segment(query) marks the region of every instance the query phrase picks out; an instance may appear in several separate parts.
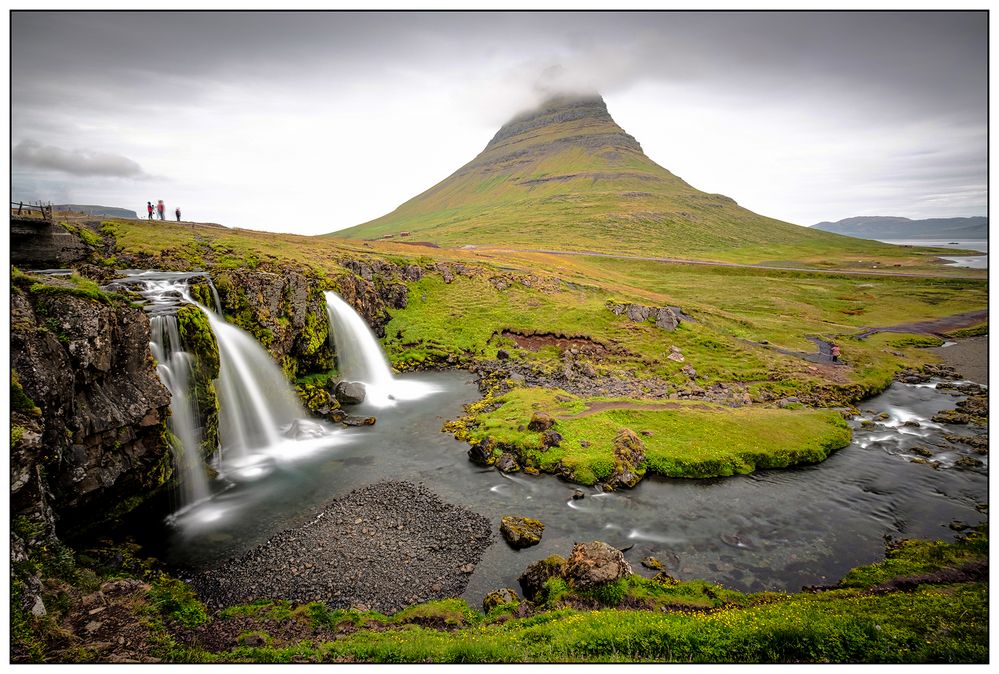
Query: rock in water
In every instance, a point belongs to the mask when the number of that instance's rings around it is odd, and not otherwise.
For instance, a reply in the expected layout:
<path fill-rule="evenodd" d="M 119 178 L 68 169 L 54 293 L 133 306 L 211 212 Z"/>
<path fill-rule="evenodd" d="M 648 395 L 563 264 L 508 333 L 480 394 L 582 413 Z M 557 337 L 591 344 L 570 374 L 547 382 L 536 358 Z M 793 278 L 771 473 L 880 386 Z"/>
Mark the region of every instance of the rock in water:
<path fill-rule="evenodd" d="M 366 393 L 364 385 L 358 382 L 341 381 L 336 386 L 334 390 L 334 394 L 337 400 L 342 404 L 358 404 L 364 401 Z"/>
<path fill-rule="evenodd" d="M 344 425 L 354 427 L 375 425 L 376 421 L 376 418 L 371 416 L 367 417 L 363 417 L 350 415 L 345 415 L 341 421 Z"/>
<path fill-rule="evenodd" d="M 564 575 L 571 587 L 579 589 L 586 589 L 612 582 L 632 574 L 632 569 L 621 551 L 601 541 L 594 541 L 575 545 L 566 564 Z"/>
<path fill-rule="evenodd" d="M 538 520 L 524 517 L 504 516 L 501 520 L 500 531 L 509 545 L 515 549 L 520 549 L 536 545 L 541 541 L 544 528 L 544 524 Z"/>
<path fill-rule="evenodd" d="M 514 456 L 508 452 L 504 452 L 499 458 L 496 463 L 497 469 L 505 473 L 518 472 L 521 468 Z"/>
<path fill-rule="evenodd" d="M 615 466 L 613 474 L 605 483 L 605 488 L 611 490 L 621 487 L 633 488 L 639 482 L 644 474 L 645 446 L 641 439 L 630 429 L 621 429 L 615 438 L 613 450 L 615 459 Z"/>
<path fill-rule="evenodd" d="M 482 603 L 484 612 L 487 613 L 494 608 L 508 604 L 517 604 L 521 601 L 519 595 L 512 588 L 502 588 L 502 589 L 494 591 L 485 596 Z"/>

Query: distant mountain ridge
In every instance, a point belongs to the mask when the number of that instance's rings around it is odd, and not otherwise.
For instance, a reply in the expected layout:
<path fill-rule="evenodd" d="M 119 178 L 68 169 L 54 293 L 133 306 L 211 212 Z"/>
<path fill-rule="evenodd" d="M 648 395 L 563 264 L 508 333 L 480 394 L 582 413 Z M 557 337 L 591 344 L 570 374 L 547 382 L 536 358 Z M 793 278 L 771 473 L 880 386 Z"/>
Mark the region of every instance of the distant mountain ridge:
<path fill-rule="evenodd" d="M 138 217 L 136 212 L 131 210 L 115 207 L 111 207 L 96 205 L 66 204 L 58 204 L 53 206 L 54 211 L 64 211 L 81 212 L 90 215 L 105 217 L 112 217 L 129 218 L 134 219 Z"/>
<path fill-rule="evenodd" d="M 845 251 L 870 252 L 870 244 L 766 217 L 745 209 L 729 197 L 700 191 L 649 158 L 637 140 L 615 123 L 600 95 L 554 97 L 535 109 L 518 115 L 502 126 L 476 157 L 445 179 L 378 219 L 329 234 L 336 237 L 371 240 L 397 237 L 455 247 L 475 245 L 691 257 L 703 259 L 739 258 L 750 261 L 776 258 L 813 259 Z"/>
<path fill-rule="evenodd" d="M 875 239 L 986 239 L 988 235 L 988 218 L 983 216 L 948 218 L 936 218 L 915 220 L 903 217 L 889 216 L 861 216 L 848 218 L 835 222 L 826 221 L 815 224 L 811 228 L 853 237 Z"/>

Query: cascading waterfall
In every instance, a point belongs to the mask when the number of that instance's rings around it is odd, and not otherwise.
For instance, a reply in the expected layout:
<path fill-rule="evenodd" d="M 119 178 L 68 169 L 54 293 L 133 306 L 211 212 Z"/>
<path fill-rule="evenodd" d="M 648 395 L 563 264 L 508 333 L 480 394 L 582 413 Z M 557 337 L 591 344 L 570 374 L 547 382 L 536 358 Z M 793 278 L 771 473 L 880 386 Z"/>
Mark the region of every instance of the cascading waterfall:
<path fill-rule="evenodd" d="M 280 369 L 266 351 L 250 334 L 228 323 L 218 314 L 195 301 L 189 291 L 189 279 L 203 274 L 143 272 L 132 274 L 122 282 L 142 284 L 140 293 L 147 299 L 146 311 L 151 315 L 152 347 L 161 380 L 171 393 L 171 416 L 167 422 L 174 439 L 173 453 L 181 487 L 181 512 L 210 496 L 211 490 L 201 454 L 200 414 L 193 394 L 192 356 L 184 350 L 176 314 L 180 304 L 190 304 L 199 308 L 206 316 L 219 348 L 220 371 L 215 383 L 219 400 L 219 429 L 220 447 L 217 463 L 220 475 L 235 481 L 253 480 L 269 472 L 277 462 L 294 458 L 343 441 L 343 437 L 333 440 L 337 432 L 327 424 L 309 419 Z M 208 279 L 216 307 L 220 306 L 216 290 Z"/>
<path fill-rule="evenodd" d="M 400 400 L 415 400 L 438 390 L 432 386 L 422 382 L 400 380 L 395 378 L 377 339 L 362 317 L 334 291 L 327 291 L 325 295 L 332 337 L 335 349 L 339 371 L 342 379 L 364 383 L 366 391 L 365 402 L 376 407 L 389 406 Z"/>
<path fill-rule="evenodd" d="M 280 369 L 254 338 L 244 331 L 226 322 L 216 314 L 203 308 L 218 344 L 220 355 L 220 372 L 218 382 L 218 391 L 220 402 L 220 432 L 223 455 L 227 460 L 244 459 L 252 451 L 280 444 L 296 420 L 304 419 L 307 415 L 295 399 Z"/>
<path fill-rule="evenodd" d="M 183 350 L 176 316 L 163 314 L 151 317 L 151 350 L 157 362 L 157 373 L 171 395 L 171 414 L 167 422 L 171 435 L 172 452 L 181 490 L 181 506 L 185 507 L 207 499 L 210 493 L 208 479 L 200 452 L 202 436 L 198 421 L 200 417 L 196 399 L 191 395 L 193 374 L 190 354 Z"/>

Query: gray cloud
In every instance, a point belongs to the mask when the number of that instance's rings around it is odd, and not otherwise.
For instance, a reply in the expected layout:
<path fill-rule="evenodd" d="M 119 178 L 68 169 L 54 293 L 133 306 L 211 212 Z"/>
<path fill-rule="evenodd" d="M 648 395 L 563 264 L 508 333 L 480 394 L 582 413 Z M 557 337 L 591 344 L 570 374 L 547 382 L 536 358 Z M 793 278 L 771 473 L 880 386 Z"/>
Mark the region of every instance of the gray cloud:
<path fill-rule="evenodd" d="M 231 204 L 252 203 L 263 193 L 321 193 L 337 169 L 380 156 L 368 173 L 343 172 L 344 193 L 336 201 L 338 227 L 381 215 L 470 159 L 505 121 L 553 93 L 597 90 L 607 98 L 613 115 L 663 165 L 708 191 L 726 191 L 746 204 L 764 195 L 766 186 L 753 182 L 754 162 L 766 161 L 774 148 L 805 148 L 813 174 L 777 166 L 769 182 L 790 188 L 755 207 L 766 214 L 806 223 L 868 212 L 878 197 L 868 185 L 897 194 L 897 214 L 921 217 L 923 195 L 978 194 L 986 175 L 988 16 L 986 12 L 162 12 L 13 11 L 11 15 L 11 124 L 14 141 L 30 137 L 38 143 L 15 149 L 15 171 L 32 167 L 79 175 L 143 175 L 131 157 L 140 158 L 147 169 L 191 190 L 185 201 L 227 202 L 220 216 L 251 226 L 265 222 L 261 207 L 234 213 Z M 298 151 L 325 153 L 336 160 L 309 170 L 273 168 Z M 734 140 L 767 137 L 768 144 L 743 144 L 739 165 L 718 139 L 735 130 Z M 805 178 L 836 194 L 835 212 L 802 183 Z M 985 198 L 958 196 L 966 209 L 985 210 Z M 685 138 L 699 140 L 681 162 L 675 146 Z M 103 157 L 58 148 L 102 147 Z M 725 165 L 740 166 L 723 184 L 715 184 Z M 145 203 L 146 195 L 125 192 L 118 198 Z M 699 107 L 709 113 L 696 119 L 680 112 Z M 80 180 L 73 189 L 94 189 L 95 180 Z M 772 129 L 778 118 L 794 129 Z"/>
<path fill-rule="evenodd" d="M 84 150 L 70 150 L 42 144 L 34 140 L 26 139 L 17 144 L 12 150 L 12 160 L 18 167 L 62 172 L 78 176 L 116 177 L 140 179 L 148 177 L 138 163 L 122 155 Z"/>

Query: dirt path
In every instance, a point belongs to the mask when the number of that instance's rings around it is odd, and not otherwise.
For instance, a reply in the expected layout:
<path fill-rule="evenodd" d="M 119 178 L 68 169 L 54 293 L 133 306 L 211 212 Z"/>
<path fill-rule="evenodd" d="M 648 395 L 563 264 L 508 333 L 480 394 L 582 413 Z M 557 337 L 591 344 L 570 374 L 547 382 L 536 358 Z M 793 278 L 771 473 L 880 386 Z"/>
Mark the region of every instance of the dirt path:
<path fill-rule="evenodd" d="M 955 330 L 983 323 L 988 319 L 988 310 L 977 310 L 925 321 L 906 323 L 886 327 L 868 328 L 855 337 L 859 339 L 863 339 L 879 332 L 909 333 L 921 334 L 942 335 Z"/>

